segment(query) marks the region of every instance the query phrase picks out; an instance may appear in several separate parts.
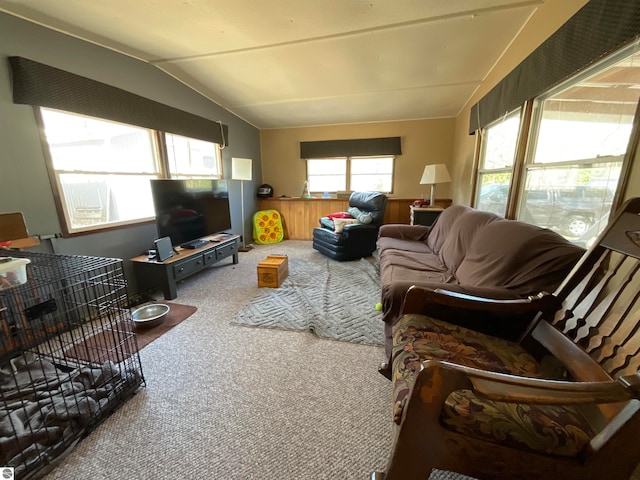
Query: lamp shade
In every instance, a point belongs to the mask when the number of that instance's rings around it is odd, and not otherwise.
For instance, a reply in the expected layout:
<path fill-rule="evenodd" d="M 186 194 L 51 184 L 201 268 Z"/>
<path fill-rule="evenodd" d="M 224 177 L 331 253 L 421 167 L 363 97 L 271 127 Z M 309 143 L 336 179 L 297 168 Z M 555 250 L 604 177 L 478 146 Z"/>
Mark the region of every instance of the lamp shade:
<path fill-rule="evenodd" d="M 446 183 L 451 181 L 451 177 L 445 164 L 434 164 L 432 165 L 426 165 L 424 169 L 420 184 L 431 184 Z"/>
<path fill-rule="evenodd" d="M 252 181 L 252 159 L 244 158 L 240 158 L 232 157 L 232 171 L 231 180 L 241 180 Z"/>

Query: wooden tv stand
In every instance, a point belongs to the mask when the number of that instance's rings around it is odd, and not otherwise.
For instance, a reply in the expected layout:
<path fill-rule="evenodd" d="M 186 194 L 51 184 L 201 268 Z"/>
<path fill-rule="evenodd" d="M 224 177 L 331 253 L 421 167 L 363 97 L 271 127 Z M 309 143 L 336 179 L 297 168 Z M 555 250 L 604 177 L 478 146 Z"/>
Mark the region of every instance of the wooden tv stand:
<path fill-rule="evenodd" d="M 177 297 L 176 283 L 187 277 L 232 255 L 233 264 L 238 264 L 239 235 L 229 234 L 217 234 L 202 238 L 210 242 L 207 245 L 193 249 L 176 248 L 178 253 L 163 262 L 151 260 L 145 255 L 135 257 L 129 260 L 132 262 L 139 291 L 155 288 L 159 288 L 163 291 L 165 300 L 170 300 Z"/>

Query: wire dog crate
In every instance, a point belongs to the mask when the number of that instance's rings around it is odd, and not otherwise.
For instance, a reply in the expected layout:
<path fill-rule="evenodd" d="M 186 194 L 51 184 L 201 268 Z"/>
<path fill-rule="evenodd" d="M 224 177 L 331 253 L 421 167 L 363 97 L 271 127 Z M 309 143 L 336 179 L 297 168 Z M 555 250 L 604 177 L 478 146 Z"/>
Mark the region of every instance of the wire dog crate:
<path fill-rule="evenodd" d="M 27 282 L 0 290 L 0 466 L 14 467 L 16 478 L 25 479 L 39 478 L 51 469 L 55 459 L 68 450 L 136 392 L 144 383 L 134 326 L 127 304 L 126 282 L 121 259 L 0 251 L 0 257 L 26 258 L 31 262 L 26 265 Z"/>

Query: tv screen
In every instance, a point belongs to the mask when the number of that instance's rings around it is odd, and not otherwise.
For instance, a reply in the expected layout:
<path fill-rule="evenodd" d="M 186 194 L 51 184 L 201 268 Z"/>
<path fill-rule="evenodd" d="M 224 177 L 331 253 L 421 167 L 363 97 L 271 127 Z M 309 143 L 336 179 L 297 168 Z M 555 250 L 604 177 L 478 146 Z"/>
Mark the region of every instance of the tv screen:
<path fill-rule="evenodd" d="M 156 221 L 159 237 L 170 236 L 173 246 L 179 246 L 203 237 L 231 229 L 231 221 L 227 182 L 226 180 L 199 179 L 155 179 L 150 181 L 156 216 Z"/>

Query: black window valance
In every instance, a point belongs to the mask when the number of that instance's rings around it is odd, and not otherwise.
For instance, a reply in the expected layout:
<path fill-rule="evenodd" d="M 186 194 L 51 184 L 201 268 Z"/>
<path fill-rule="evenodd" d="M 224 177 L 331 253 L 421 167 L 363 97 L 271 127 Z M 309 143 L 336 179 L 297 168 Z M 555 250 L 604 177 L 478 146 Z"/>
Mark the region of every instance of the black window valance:
<path fill-rule="evenodd" d="M 114 121 L 217 143 L 223 145 L 228 145 L 228 126 L 163 104 L 106 84 L 24 58 L 14 56 L 9 58 L 13 82 L 13 103 L 46 107 Z"/>
<path fill-rule="evenodd" d="M 536 97 L 573 76 L 608 55 L 618 50 L 640 36 L 640 2 L 625 0 L 591 0 L 524 60 L 476 104 L 471 108 L 469 133 L 473 133 L 522 105 L 525 101 Z"/>
<path fill-rule="evenodd" d="M 300 142 L 300 157 L 304 159 L 340 157 L 361 156 L 392 155 L 401 155 L 401 137 L 387 137 L 385 138 L 355 139 L 347 140 L 334 140 L 320 141 Z"/>

